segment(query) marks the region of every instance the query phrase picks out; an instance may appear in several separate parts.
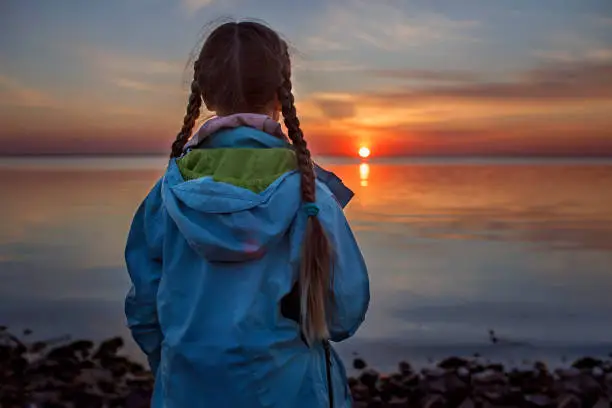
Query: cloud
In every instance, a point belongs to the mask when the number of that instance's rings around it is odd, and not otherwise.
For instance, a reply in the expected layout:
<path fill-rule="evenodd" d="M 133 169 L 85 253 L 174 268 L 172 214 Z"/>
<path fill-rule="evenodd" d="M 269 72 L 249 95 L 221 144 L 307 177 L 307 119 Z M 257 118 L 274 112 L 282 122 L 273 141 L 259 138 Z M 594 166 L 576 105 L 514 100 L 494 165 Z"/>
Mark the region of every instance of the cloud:
<path fill-rule="evenodd" d="M 330 6 L 320 24 L 317 36 L 309 38 L 306 42 L 306 46 L 321 45 L 321 51 L 330 50 L 363 49 L 364 45 L 388 51 L 397 51 L 407 47 L 426 46 L 444 41 L 477 41 L 474 31 L 481 26 L 477 20 L 461 19 L 454 19 L 439 13 L 422 13 L 409 15 L 393 4 L 379 2 L 375 3 L 364 0 L 352 0 L 350 6 Z"/>
<path fill-rule="evenodd" d="M 356 110 L 354 102 L 346 100 L 328 99 L 320 98 L 315 100 L 315 102 L 321 110 L 326 117 L 330 119 L 339 119 L 350 118 L 355 116 Z"/>
<path fill-rule="evenodd" d="M 346 50 L 348 49 L 347 45 L 340 43 L 340 42 L 318 36 L 313 36 L 306 39 L 306 47 L 311 50 L 318 51 L 335 51 Z"/>
<path fill-rule="evenodd" d="M 211 5 L 214 1 L 215 0 L 181 0 L 181 4 L 184 9 L 189 12 L 195 12 L 207 6 Z"/>
<path fill-rule="evenodd" d="M 81 47 L 80 52 L 87 62 L 94 67 L 106 72 L 127 73 L 155 76 L 170 76 L 177 78 L 184 73 L 186 67 L 185 64 L 178 61 L 167 60 L 143 56 L 133 55 L 129 55 L 119 52 L 89 47 Z"/>
<path fill-rule="evenodd" d="M 612 63 L 545 63 L 520 73 L 511 81 L 487 81 L 479 78 L 476 73 L 462 72 L 458 75 L 453 71 L 408 71 L 396 73 L 399 81 L 405 78 L 432 78 L 416 87 L 401 83 L 385 90 L 377 89 L 355 93 L 313 93 L 299 103 L 300 111 L 309 114 L 303 122 L 305 131 L 317 140 L 341 140 L 325 148 L 331 154 L 345 154 L 364 143 L 373 147 L 379 155 L 416 154 L 580 154 L 591 155 L 612 154 L 612 117 L 608 114 L 612 108 Z M 443 81 L 450 78 L 458 81 Z M 382 72 L 370 72 L 375 75 Z"/>
<path fill-rule="evenodd" d="M 363 65 L 346 61 L 338 60 L 310 60 L 296 57 L 292 63 L 295 71 L 306 71 L 329 72 L 338 72 L 361 71 L 365 69 Z"/>
<path fill-rule="evenodd" d="M 383 99 L 391 99 L 397 102 L 406 102 L 423 101 L 427 99 L 455 99 L 459 100 L 490 99 L 587 99 L 612 99 L 612 63 L 571 63 L 546 64 L 522 73 L 516 81 L 500 82 L 478 82 L 455 85 L 443 85 L 426 87 L 418 90 L 412 90 L 408 88 L 394 92 L 389 92 L 379 95 Z"/>
<path fill-rule="evenodd" d="M 57 107 L 58 103 L 51 95 L 23 84 L 21 81 L 2 74 L 0 74 L 0 105 L 5 105 L 21 107 L 36 108 L 50 108 Z"/>
<path fill-rule="evenodd" d="M 142 92 L 146 92 L 168 94 L 184 94 L 184 91 L 179 87 L 168 86 L 144 81 L 136 80 L 131 79 L 123 77 L 111 79 L 111 82 L 118 87 L 134 91 Z"/>
<path fill-rule="evenodd" d="M 366 73 L 379 77 L 397 79 L 428 81 L 455 82 L 474 82 L 478 80 L 479 76 L 473 72 L 462 70 L 435 70 L 413 69 L 405 68 L 407 69 L 371 69 L 366 71 Z"/>

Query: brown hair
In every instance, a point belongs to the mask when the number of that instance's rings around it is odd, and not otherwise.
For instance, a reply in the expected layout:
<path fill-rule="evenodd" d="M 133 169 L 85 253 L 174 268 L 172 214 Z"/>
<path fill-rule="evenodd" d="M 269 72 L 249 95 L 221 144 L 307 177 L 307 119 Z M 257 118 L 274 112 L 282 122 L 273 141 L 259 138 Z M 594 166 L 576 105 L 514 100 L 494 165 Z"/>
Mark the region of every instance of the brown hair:
<path fill-rule="evenodd" d="M 212 31 L 206 40 L 194 64 L 194 75 L 183 125 L 172 145 L 171 157 L 180 157 L 201 110 L 202 100 L 208 109 L 224 115 L 239 113 L 264 113 L 277 97 L 280 102 L 285 124 L 294 147 L 301 178 L 301 196 L 304 203 L 316 203 L 316 178 L 310 152 L 307 146 L 297 115 L 292 92 L 290 56 L 287 43 L 274 31 L 261 23 L 253 22 L 230 22 L 221 25 Z M 331 249 L 328 239 L 318 218 L 309 213 L 303 245 L 298 284 L 301 298 L 300 323 L 303 334 L 309 343 L 329 337 L 327 307 L 331 302 Z"/>

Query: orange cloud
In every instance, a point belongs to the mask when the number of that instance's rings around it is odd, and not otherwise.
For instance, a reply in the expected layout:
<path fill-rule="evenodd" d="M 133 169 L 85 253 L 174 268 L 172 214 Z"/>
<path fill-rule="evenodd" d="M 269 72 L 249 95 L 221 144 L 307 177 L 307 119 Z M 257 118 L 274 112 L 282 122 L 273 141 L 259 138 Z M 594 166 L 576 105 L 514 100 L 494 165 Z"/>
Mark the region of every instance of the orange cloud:
<path fill-rule="evenodd" d="M 52 108 L 57 107 L 58 103 L 51 95 L 36 89 L 27 86 L 18 80 L 7 76 L 0 73 L 0 105 L 33 108 Z"/>
<path fill-rule="evenodd" d="M 545 65 L 521 74 L 514 81 L 500 82 L 488 82 L 476 81 L 476 76 L 451 72 L 406 71 L 401 77 L 412 78 L 416 76 L 436 80 L 448 78 L 459 82 L 449 85 L 433 85 L 416 88 L 398 87 L 394 90 L 356 93 L 313 93 L 300 104 L 304 125 L 314 139 L 315 146 L 322 151 L 337 154 L 352 154 L 362 143 L 372 147 L 380 154 L 612 154 L 612 86 L 612 63 L 573 63 Z M 331 144 L 326 141 L 340 139 L 344 142 Z"/>

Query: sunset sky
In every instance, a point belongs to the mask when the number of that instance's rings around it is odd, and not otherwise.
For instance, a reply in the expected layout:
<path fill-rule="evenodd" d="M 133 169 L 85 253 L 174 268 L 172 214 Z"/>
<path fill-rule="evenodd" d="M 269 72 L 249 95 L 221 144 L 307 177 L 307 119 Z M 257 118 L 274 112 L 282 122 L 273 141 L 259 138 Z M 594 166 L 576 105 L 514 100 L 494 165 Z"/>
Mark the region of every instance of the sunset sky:
<path fill-rule="evenodd" d="M 316 154 L 355 155 L 361 145 L 370 147 L 374 155 L 612 155 L 612 2 L 608 0 L 524 0 L 502 1 L 478 0 L 327 0 L 290 1 L 264 0 L 4 0 L 0 2 L 0 154 L 134 154 L 166 153 L 180 126 L 187 99 L 190 76 L 189 55 L 199 45 L 203 26 L 222 17 L 262 19 L 282 33 L 295 49 L 294 70 L 298 113 L 313 150 Z"/>

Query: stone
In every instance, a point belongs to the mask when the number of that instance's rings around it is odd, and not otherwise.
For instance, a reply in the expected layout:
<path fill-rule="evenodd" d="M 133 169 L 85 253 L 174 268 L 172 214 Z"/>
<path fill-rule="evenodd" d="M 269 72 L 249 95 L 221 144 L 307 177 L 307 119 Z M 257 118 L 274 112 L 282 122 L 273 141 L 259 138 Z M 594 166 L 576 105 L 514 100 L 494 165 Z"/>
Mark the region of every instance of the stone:
<path fill-rule="evenodd" d="M 475 408 L 475 406 L 474 401 L 470 398 L 469 397 L 465 399 L 458 408 Z"/>
<path fill-rule="evenodd" d="M 402 384 L 405 387 L 412 387 L 417 386 L 420 382 L 420 378 L 417 374 L 413 374 L 408 376 L 403 379 Z"/>
<path fill-rule="evenodd" d="M 602 368 L 597 366 L 592 368 L 591 373 L 594 376 L 592 377 L 598 378 L 603 376 L 604 374 L 604 372 Z"/>
<path fill-rule="evenodd" d="M 380 397 L 373 397 L 370 401 L 368 407 L 369 408 L 384 408 L 385 404 L 384 403 Z"/>
<path fill-rule="evenodd" d="M 364 371 L 359 378 L 362 384 L 363 384 L 370 388 L 374 388 L 380 377 L 379 373 L 374 370 L 370 369 L 369 369 L 365 371 Z"/>
<path fill-rule="evenodd" d="M 503 384 L 507 383 L 507 378 L 505 374 L 496 371 L 490 370 L 485 370 L 487 371 L 480 372 L 473 375 L 472 378 L 473 383 L 478 384 L 492 384 L 494 383 L 499 384 Z"/>
<path fill-rule="evenodd" d="M 446 402 L 445 398 L 439 395 L 429 395 L 431 396 L 427 396 L 423 402 L 423 408 L 446 408 Z"/>
<path fill-rule="evenodd" d="M 457 375 L 462 378 L 466 378 L 469 377 L 470 372 L 469 371 L 466 367 L 459 367 L 457 370 Z"/>
<path fill-rule="evenodd" d="M 407 408 L 410 401 L 406 398 L 396 398 L 396 397 L 392 399 L 387 403 L 386 408 Z"/>
<path fill-rule="evenodd" d="M 413 370 L 411 364 L 405 361 L 401 361 L 398 365 L 399 371 L 402 375 L 408 375 L 412 374 Z"/>
<path fill-rule="evenodd" d="M 445 369 L 457 369 L 461 367 L 466 367 L 469 363 L 469 361 L 463 358 L 462 358 L 454 356 L 441 361 L 438 365 L 438 367 Z"/>
<path fill-rule="evenodd" d="M 583 369 L 591 369 L 602 364 L 602 360 L 597 359 L 590 357 L 583 357 L 583 358 L 576 360 L 572 365 L 572 367 L 582 370 Z"/>
<path fill-rule="evenodd" d="M 562 396 L 558 399 L 557 408 L 582 408 L 582 404 L 580 399 L 576 396 L 572 394 L 567 394 Z"/>
<path fill-rule="evenodd" d="M 488 364 L 485 368 L 485 370 L 487 370 L 501 372 L 503 373 L 505 371 L 504 369 L 504 365 L 502 364 L 497 363 L 495 364 Z"/>
<path fill-rule="evenodd" d="M 355 400 L 364 401 L 368 400 L 370 395 L 370 389 L 365 385 L 360 383 L 360 384 L 355 385 L 351 390 L 352 395 Z"/>
<path fill-rule="evenodd" d="M 353 360 L 353 367 L 358 370 L 361 370 L 367 367 L 367 366 L 366 362 L 362 359 L 361 358 L 357 358 Z"/>
<path fill-rule="evenodd" d="M 581 373 L 579 369 L 573 368 L 569 368 L 565 369 L 557 369 L 555 372 L 559 377 L 563 379 L 574 378 L 578 377 Z"/>
<path fill-rule="evenodd" d="M 427 377 L 431 379 L 439 378 L 445 375 L 446 371 L 446 370 L 439 368 L 425 368 L 421 371 L 423 375 L 423 376 Z"/>
<path fill-rule="evenodd" d="M 552 401 L 550 397 L 546 395 L 542 394 L 538 394 L 534 395 L 526 395 L 524 399 L 534 407 L 547 407 L 552 406 Z"/>
<path fill-rule="evenodd" d="M 593 407 L 594 408 L 610 408 L 611 404 L 609 399 L 605 397 L 601 397 Z"/>

